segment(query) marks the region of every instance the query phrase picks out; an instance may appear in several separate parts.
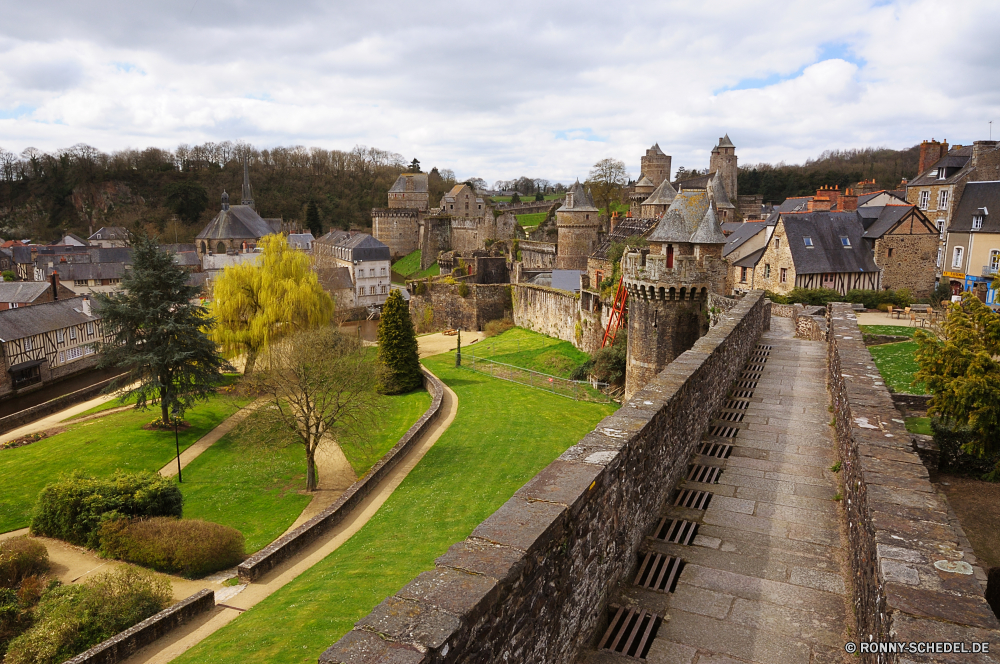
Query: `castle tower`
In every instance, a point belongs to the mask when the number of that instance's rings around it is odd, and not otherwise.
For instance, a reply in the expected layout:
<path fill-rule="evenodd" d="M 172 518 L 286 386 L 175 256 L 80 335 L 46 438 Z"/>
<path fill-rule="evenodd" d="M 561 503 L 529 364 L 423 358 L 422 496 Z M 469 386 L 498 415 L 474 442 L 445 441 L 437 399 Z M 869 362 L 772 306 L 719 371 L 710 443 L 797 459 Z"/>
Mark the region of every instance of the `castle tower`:
<path fill-rule="evenodd" d="M 721 177 L 722 184 L 730 201 L 738 201 L 737 182 L 737 157 L 735 153 L 735 146 L 727 135 L 719 139 L 719 144 L 711 151 L 709 171 L 714 172 Z"/>
<path fill-rule="evenodd" d="M 671 156 L 665 154 L 657 143 L 647 150 L 645 156 L 641 157 L 641 175 L 649 179 L 654 189 L 660 185 L 663 181 L 670 179 L 671 165 Z"/>
<path fill-rule="evenodd" d="M 248 157 L 244 161 L 244 176 L 242 188 L 242 195 L 241 204 L 248 207 L 254 208 L 254 202 L 252 194 L 251 187 L 249 180 L 248 163 Z"/>
<path fill-rule="evenodd" d="M 593 253 L 598 243 L 598 232 L 600 225 L 600 215 L 590 195 L 578 180 L 567 192 L 565 201 L 555 214 L 558 234 L 556 264 L 556 269 L 587 270 L 587 258 Z"/>

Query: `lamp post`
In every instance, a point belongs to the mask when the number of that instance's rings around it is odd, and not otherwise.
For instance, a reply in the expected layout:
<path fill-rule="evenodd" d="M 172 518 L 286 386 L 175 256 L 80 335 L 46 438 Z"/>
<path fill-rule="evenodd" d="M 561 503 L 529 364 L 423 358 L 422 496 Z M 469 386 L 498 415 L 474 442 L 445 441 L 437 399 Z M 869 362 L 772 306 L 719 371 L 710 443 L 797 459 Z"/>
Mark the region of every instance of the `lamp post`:
<path fill-rule="evenodd" d="M 176 404 L 174 404 L 171 409 L 171 415 L 174 421 L 175 437 L 176 454 L 178 474 L 178 479 L 179 483 L 182 482 L 180 457 L 178 427 L 178 409 Z"/>
<path fill-rule="evenodd" d="M 457 331 L 458 335 L 457 338 L 457 342 L 456 367 L 461 367 L 461 331 L 459 327 Z"/>

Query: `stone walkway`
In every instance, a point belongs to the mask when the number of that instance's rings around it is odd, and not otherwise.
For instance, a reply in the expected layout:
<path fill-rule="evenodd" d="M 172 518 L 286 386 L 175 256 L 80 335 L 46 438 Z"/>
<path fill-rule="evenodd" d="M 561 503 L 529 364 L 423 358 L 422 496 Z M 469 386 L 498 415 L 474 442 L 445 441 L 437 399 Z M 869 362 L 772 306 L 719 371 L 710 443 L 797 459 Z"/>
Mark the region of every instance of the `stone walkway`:
<path fill-rule="evenodd" d="M 663 619 L 645 659 L 653 664 L 815 664 L 844 661 L 846 601 L 839 513 L 837 476 L 830 470 L 836 460 L 826 379 L 826 343 L 792 339 L 791 320 L 772 317 L 772 331 L 761 337 L 760 345 L 692 460 L 692 475 L 707 482 L 682 481 L 677 499 L 691 507 L 668 505 L 661 514 L 665 518 L 640 549 L 639 584 L 628 583 L 611 602 L 614 614 L 618 606 L 646 611 Z M 637 661 L 606 649 L 587 656 L 589 663 Z M 707 509 L 697 509 L 704 497 L 695 492 L 710 492 Z M 646 571 L 676 569 L 680 560 L 680 575 Z M 710 474 L 720 472 L 714 484 Z"/>

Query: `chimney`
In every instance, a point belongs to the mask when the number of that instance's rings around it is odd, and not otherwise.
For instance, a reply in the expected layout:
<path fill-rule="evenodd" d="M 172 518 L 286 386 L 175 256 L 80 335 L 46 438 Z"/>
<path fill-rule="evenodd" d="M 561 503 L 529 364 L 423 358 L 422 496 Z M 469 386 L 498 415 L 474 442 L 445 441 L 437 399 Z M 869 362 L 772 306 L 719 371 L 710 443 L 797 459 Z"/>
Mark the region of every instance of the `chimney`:
<path fill-rule="evenodd" d="M 930 141 L 922 141 L 920 148 L 918 170 L 918 174 L 922 174 L 941 157 L 941 144 L 932 138 Z"/>
<path fill-rule="evenodd" d="M 59 279 L 58 272 L 54 269 L 51 275 L 50 280 L 52 295 L 52 300 L 56 302 L 59 298 L 59 294 L 58 290 L 59 286 Z"/>
<path fill-rule="evenodd" d="M 971 160 L 974 166 L 977 164 L 980 157 L 986 152 L 996 148 L 999 142 L 997 141 L 973 141 L 973 151 Z"/>
<path fill-rule="evenodd" d="M 82 310 L 84 314 L 89 317 L 92 316 L 91 301 L 90 303 L 89 297 L 85 296 L 82 303 Z"/>
<path fill-rule="evenodd" d="M 844 195 L 840 197 L 840 209 L 843 211 L 849 211 L 856 210 L 858 206 L 858 196 L 854 190 L 850 189 L 846 189 Z"/>

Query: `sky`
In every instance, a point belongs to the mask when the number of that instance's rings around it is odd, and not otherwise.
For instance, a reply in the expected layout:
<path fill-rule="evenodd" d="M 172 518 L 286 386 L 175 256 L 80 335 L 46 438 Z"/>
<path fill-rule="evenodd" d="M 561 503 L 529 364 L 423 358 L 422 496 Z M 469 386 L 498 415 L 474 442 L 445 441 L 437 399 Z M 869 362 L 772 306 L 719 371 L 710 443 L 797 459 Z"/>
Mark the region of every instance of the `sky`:
<path fill-rule="evenodd" d="M 505 3 L 389 2 L 213 0 L 0 1 L 0 148 L 17 153 L 30 146 L 49 152 L 83 142 L 105 151 L 242 139 L 260 148 L 286 144 L 348 150 L 356 145 L 375 146 L 455 173 L 461 179 L 481 176 L 488 182 L 525 176 L 565 182 L 585 178 L 594 162 L 606 157 L 622 159 L 633 178 L 639 174 L 639 157 L 656 141 L 673 159 L 673 167 L 706 168 L 711 148 L 727 133 L 736 146 L 740 163 L 800 163 L 827 150 L 873 146 L 905 148 L 930 138 L 964 144 L 988 138 L 992 119 L 1000 139 L 1000 3 L 995 0 L 831 1 L 595 2 L 591 0 Z"/>

